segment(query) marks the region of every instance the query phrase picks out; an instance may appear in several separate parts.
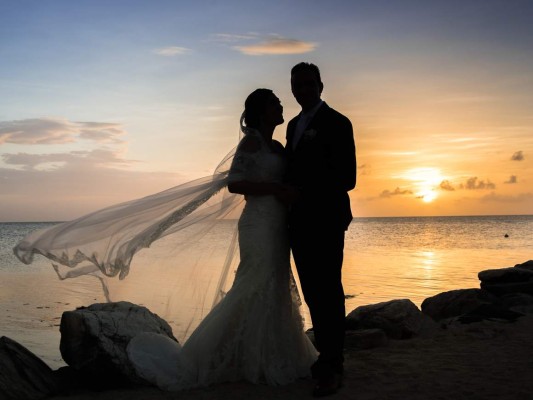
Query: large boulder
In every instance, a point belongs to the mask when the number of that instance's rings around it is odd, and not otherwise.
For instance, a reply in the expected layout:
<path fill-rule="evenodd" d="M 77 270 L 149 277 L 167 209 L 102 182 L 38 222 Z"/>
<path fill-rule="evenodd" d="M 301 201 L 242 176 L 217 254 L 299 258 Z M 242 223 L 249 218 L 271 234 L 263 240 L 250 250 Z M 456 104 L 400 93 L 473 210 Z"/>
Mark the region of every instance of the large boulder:
<path fill-rule="evenodd" d="M 486 270 L 479 272 L 478 276 L 481 282 L 480 285 L 481 289 L 488 291 L 498 296 L 513 293 L 520 293 L 533 294 L 533 260 L 530 260 L 524 263 L 515 265 L 514 267 Z"/>
<path fill-rule="evenodd" d="M 421 336 L 433 333 L 437 328 L 436 323 L 429 317 L 422 313 L 414 303 L 408 299 L 401 299 L 369 305 L 361 306 L 352 311 L 346 318 L 346 329 L 381 329 L 386 333 L 387 337 L 394 339 L 405 339 L 417 336 Z"/>
<path fill-rule="evenodd" d="M 428 298 L 423 301 L 421 305 L 421 309 L 423 313 L 429 316 L 436 321 L 454 317 L 458 317 L 472 311 L 485 304 L 491 304 L 498 301 L 497 297 L 486 291 L 479 289 L 471 288 L 473 289 L 461 289 L 444 292 Z"/>
<path fill-rule="evenodd" d="M 524 314 L 533 314 L 533 295 L 522 293 L 510 293 L 500 297 L 500 304 L 504 307 L 512 311 L 518 312 Z"/>
<path fill-rule="evenodd" d="M 492 283 L 509 283 L 526 282 L 533 281 L 533 270 L 531 270 L 519 267 L 508 267 L 510 268 L 491 269 L 482 271 L 478 273 L 478 277 L 481 282 Z"/>
<path fill-rule="evenodd" d="M 0 338 L 0 400 L 27 400 L 42 399 L 58 392 L 58 383 L 52 370 L 43 361 L 22 345 L 7 337 L 4 336 Z"/>
<path fill-rule="evenodd" d="M 526 269 L 532 271 L 533 271 L 533 260 L 529 260 L 525 262 L 520 264 L 516 264 L 515 267 L 518 268 Z"/>
<path fill-rule="evenodd" d="M 97 379 L 124 381 L 142 383 L 142 379 L 138 377 L 133 366 L 129 361 L 126 351 L 127 346 L 131 339 L 140 333 L 149 332 L 163 334 L 177 341 L 173 335 L 172 330 L 168 323 L 144 307 L 127 302 L 95 304 L 63 313 L 60 326 L 61 335 L 60 350 L 64 361 L 74 369 Z"/>
<path fill-rule="evenodd" d="M 520 293 L 533 294 L 533 280 L 528 282 L 502 283 L 493 283 L 481 282 L 480 286 L 482 290 L 485 290 L 495 295 L 500 296 L 507 294 L 516 293 Z"/>
<path fill-rule="evenodd" d="M 468 323 L 479 322 L 485 320 L 501 321 L 514 322 L 518 318 L 523 316 L 525 314 L 511 310 L 505 307 L 500 303 L 489 303 L 487 304 L 483 304 L 472 310 L 464 314 L 457 318 L 457 321 L 463 323 Z"/>

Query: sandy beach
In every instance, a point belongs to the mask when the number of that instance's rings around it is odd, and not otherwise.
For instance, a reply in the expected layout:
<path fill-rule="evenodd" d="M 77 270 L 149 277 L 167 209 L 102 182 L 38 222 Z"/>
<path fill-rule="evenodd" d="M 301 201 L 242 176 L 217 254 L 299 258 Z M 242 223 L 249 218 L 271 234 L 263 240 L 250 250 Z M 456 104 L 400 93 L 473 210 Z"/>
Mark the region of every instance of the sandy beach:
<path fill-rule="evenodd" d="M 405 340 L 391 340 L 385 346 L 364 350 L 346 349 L 346 368 L 344 386 L 337 394 L 327 397 L 333 399 L 384 400 L 402 400 L 455 399 L 484 400 L 491 399 L 528 400 L 533 398 L 533 315 L 527 315 L 511 323 L 497 320 L 485 321 L 468 324 L 458 324 L 439 331 L 429 338 L 416 338 Z M 175 393 L 163 392 L 154 388 L 142 388 L 76 393 L 51 398 L 57 400 L 63 399 L 80 400 L 98 399 L 107 400 L 182 399 L 202 400 L 207 399 L 302 399 L 311 398 L 312 381 L 303 379 L 281 388 L 243 383 L 221 384 L 206 388 Z"/>

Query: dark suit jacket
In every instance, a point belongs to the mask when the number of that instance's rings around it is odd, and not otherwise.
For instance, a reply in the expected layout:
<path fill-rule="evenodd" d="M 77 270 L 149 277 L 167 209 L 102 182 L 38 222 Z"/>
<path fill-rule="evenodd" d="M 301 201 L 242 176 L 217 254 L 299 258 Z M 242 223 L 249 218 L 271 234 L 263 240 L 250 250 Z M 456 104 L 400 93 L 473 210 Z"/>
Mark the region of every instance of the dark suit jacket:
<path fill-rule="evenodd" d="M 356 186 L 356 159 L 353 129 L 349 119 L 324 103 L 318 110 L 301 137 L 294 151 L 293 144 L 294 133 L 299 116 L 292 119 L 288 125 L 286 150 L 288 161 L 287 182 L 297 187 L 301 192 L 301 197 L 291 208 L 289 222 L 291 226 L 297 225 L 304 226 L 310 224 L 314 225 L 318 223 L 346 229 L 351 221 L 352 217 L 348 192 Z"/>

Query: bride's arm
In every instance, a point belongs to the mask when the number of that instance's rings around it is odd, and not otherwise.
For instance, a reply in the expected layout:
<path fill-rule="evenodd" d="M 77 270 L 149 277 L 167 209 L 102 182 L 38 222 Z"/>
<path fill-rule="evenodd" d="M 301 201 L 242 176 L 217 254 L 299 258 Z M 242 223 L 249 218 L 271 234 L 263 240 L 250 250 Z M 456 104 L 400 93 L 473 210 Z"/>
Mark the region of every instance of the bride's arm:
<path fill-rule="evenodd" d="M 265 182 L 257 181 L 258 171 L 259 166 L 255 163 L 254 154 L 260 150 L 261 143 L 257 137 L 251 136 L 246 136 L 239 145 L 233 162 L 230 171 L 228 182 L 228 189 L 231 193 L 235 193 L 245 195 L 276 195 L 282 191 L 284 186 L 280 183 L 272 182 Z"/>
<path fill-rule="evenodd" d="M 246 195 L 273 195 L 281 202 L 287 205 L 294 203 L 299 197 L 299 192 L 292 186 L 280 183 L 270 182 L 261 182 L 239 181 L 228 183 L 228 190 L 232 193 L 236 193 Z"/>

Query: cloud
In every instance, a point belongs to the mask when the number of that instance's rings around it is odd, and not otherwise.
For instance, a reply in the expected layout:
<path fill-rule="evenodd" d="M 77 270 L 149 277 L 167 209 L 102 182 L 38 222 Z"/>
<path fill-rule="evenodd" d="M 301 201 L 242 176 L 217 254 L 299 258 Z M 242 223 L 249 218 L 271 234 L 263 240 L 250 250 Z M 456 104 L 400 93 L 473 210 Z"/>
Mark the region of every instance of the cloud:
<path fill-rule="evenodd" d="M 357 165 L 357 175 L 361 176 L 366 175 L 370 175 L 371 173 L 371 166 L 367 164 Z"/>
<path fill-rule="evenodd" d="M 112 123 L 86 122 L 78 122 L 79 130 L 79 137 L 82 139 L 86 139 L 94 141 L 100 143 L 122 143 L 124 142 L 116 137 L 121 136 L 126 133 L 122 128 L 120 124 Z"/>
<path fill-rule="evenodd" d="M 21 121 L 2 122 L 0 136 L 4 143 L 27 144 L 63 144 L 69 150 L 40 153 L 32 151 L 0 154 L 0 181 L 0 221 L 57 220 L 66 220 L 106 206 L 139 197 L 171 187 L 184 180 L 184 176 L 162 172 L 137 171 L 133 168 L 139 161 L 126 158 L 124 142 L 117 138 L 126 133 L 120 124 L 99 122 L 73 122 L 65 120 L 41 118 Z M 72 151 L 72 141 L 78 150 Z"/>
<path fill-rule="evenodd" d="M 298 40 L 279 37 L 276 37 L 254 44 L 243 46 L 236 46 L 233 48 L 244 54 L 253 56 L 270 55 L 301 54 L 313 51 L 317 47 L 316 43 L 302 41 Z"/>
<path fill-rule="evenodd" d="M 410 190 L 406 190 L 408 189 L 403 190 L 398 187 L 393 191 L 388 190 L 384 190 L 379 196 L 379 197 L 384 198 L 389 198 L 392 196 L 401 195 L 405 195 L 412 194 L 414 193 Z"/>
<path fill-rule="evenodd" d="M 154 53 L 158 55 L 169 57 L 186 54 L 186 53 L 190 52 L 190 49 L 184 47 L 172 46 L 168 46 L 170 47 L 159 48 L 154 50 Z"/>
<path fill-rule="evenodd" d="M 478 181 L 478 177 L 472 177 L 467 180 L 465 184 L 461 184 L 460 187 L 461 189 L 474 190 L 488 190 L 495 189 L 496 185 L 488 180 L 486 182 L 482 180 Z"/>
<path fill-rule="evenodd" d="M 480 140 L 478 138 L 468 137 L 461 137 L 457 138 L 449 139 L 448 142 L 453 143 L 464 143 L 469 142 L 476 141 Z"/>
<path fill-rule="evenodd" d="M 0 155 L 0 159 L 5 167 L 0 167 L 0 221 L 57 220 L 67 220 L 106 206 L 146 195 L 174 186 L 183 178 L 176 174 L 157 172 L 136 171 L 132 167 L 140 162 L 125 158 L 123 145 L 117 146 L 121 142 L 117 137 L 126 133 L 119 124 L 95 122 L 71 122 L 63 120 L 29 120 L 15 124 L 19 129 L 15 137 L 6 135 L 7 141 L 17 143 L 49 143 L 54 141 L 64 143 L 91 141 L 91 146 L 87 149 L 87 143 L 75 143 L 81 149 L 73 151 L 63 151 L 36 154 L 28 152 L 6 153 Z"/>
<path fill-rule="evenodd" d="M 282 37 L 281 35 L 273 34 L 266 38 L 257 33 L 237 34 L 219 33 L 211 36 L 211 40 L 223 43 L 234 43 L 256 41 L 252 44 L 242 44 L 231 47 L 245 55 L 257 56 L 266 55 L 278 55 L 301 54 L 313 51 L 319 45 L 316 43 Z"/>
<path fill-rule="evenodd" d="M 447 180 L 443 180 L 439 185 L 440 189 L 448 191 L 454 191 L 455 189 L 451 183 Z"/>
<path fill-rule="evenodd" d="M 42 118 L 8 121 L 0 121 L 0 145 L 4 143 L 8 143 L 28 145 L 41 145 L 64 144 L 76 142 L 79 138 L 91 140 L 100 143 L 123 143 L 118 137 L 126 133 L 120 124 L 112 123 L 90 122 L 75 122 L 64 119 Z"/>
<path fill-rule="evenodd" d="M 74 123 L 64 120 L 44 118 L 31 119 L 8 121 L 0 121 L 0 145 L 4 143 L 25 144 L 61 144 L 75 142 L 75 137 L 79 131 Z"/>
<path fill-rule="evenodd" d="M 211 36 L 215 41 L 224 42 L 236 42 L 244 40 L 249 40 L 256 39 L 258 36 L 255 34 L 235 34 L 219 33 Z"/>
<path fill-rule="evenodd" d="M 498 195 L 493 192 L 489 194 L 482 197 L 480 201 L 487 202 L 513 203 L 529 202 L 530 205 L 533 200 L 533 193 L 522 193 L 515 196 L 502 195 Z"/>
<path fill-rule="evenodd" d="M 123 154 L 125 146 L 115 146 L 126 142 L 118 138 L 126 134 L 121 125 L 116 123 L 100 122 L 74 122 L 63 119 L 37 118 L 24 120 L 0 122 L 0 133 L 3 143 L 11 143 L 25 145 L 71 144 L 83 140 L 87 140 L 93 143 L 92 149 L 87 149 L 87 144 L 83 145 L 84 149 L 76 151 L 38 154 L 21 152 L 17 153 L 5 153 L 0 156 L 4 163 L 15 167 L 19 170 L 36 170 L 49 171 L 62 168 L 81 169 L 96 168 L 104 166 L 123 167 L 131 165 L 137 161 L 124 159 Z"/>
<path fill-rule="evenodd" d="M 512 155 L 511 160 L 516 161 L 520 161 L 524 160 L 524 158 L 523 151 L 517 151 Z"/>
<path fill-rule="evenodd" d="M 498 100 L 496 96 L 481 96 L 476 94 L 462 93 L 457 93 L 459 94 L 449 97 L 445 97 L 433 100 L 434 102 L 439 103 L 456 103 L 460 104 L 467 103 L 481 103 L 492 102 Z"/>
<path fill-rule="evenodd" d="M 120 153 L 109 149 L 96 149 L 89 151 L 74 151 L 67 153 L 41 154 L 30 154 L 26 153 L 8 154 L 2 154 L 2 159 L 6 164 L 11 165 L 18 166 L 25 170 L 55 170 L 60 168 L 81 169 L 86 169 L 102 167 L 123 167 L 138 162 L 134 160 L 128 160 L 121 158 Z"/>
<path fill-rule="evenodd" d="M 509 180 L 504 182 L 506 184 L 513 184 L 517 183 L 517 176 L 515 175 L 511 175 L 509 178 Z"/>

